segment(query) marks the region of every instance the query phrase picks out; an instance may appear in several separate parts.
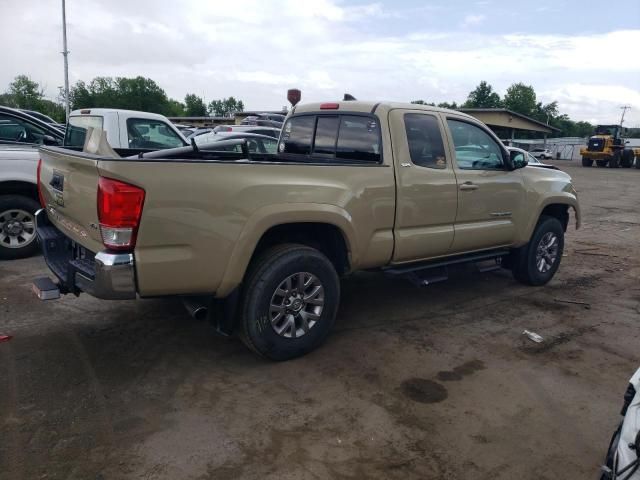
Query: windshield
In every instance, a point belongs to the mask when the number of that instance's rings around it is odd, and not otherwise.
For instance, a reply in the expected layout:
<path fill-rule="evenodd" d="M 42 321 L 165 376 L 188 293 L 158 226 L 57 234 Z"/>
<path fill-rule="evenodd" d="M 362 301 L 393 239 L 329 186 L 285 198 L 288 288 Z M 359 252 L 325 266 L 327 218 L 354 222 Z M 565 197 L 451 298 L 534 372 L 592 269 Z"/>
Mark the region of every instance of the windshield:
<path fill-rule="evenodd" d="M 90 127 L 101 129 L 103 128 L 103 116 L 93 116 L 83 115 L 81 116 L 70 116 L 64 139 L 64 146 L 75 147 L 82 147 L 84 146 L 87 129 Z"/>

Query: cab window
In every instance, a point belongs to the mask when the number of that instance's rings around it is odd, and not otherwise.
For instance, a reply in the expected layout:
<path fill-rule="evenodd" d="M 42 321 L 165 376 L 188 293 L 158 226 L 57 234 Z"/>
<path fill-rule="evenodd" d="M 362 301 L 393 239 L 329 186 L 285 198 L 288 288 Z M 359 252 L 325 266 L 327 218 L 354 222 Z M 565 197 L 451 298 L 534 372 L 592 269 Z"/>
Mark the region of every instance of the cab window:
<path fill-rule="evenodd" d="M 502 150 L 499 145 L 489 134 L 479 127 L 470 123 L 451 119 L 446 120 L 453 139 L 457 165 L 459 169 L 482 170 L 500 170 L 504 168 L 503 158 Z"/>
<path fill-rule="evenodd" d="M 404 115 L 405 128 L 410 155 L 412 163 L 421 167 L 440 169 L 446 168 L 446 159 L 444 146 L 437 119 L 433 115 L 408 113 Z"/>
<path fill-rule="evenodd" d="M 171 129 L 168 126 L 165 122 L 157 120 L 130 118 L 126 120 L 129 148 L 140 148 L 159 149 L 180 147 L 185 145 L 184 141 Z"/>
<path fill-rule="evenodd" d="M 284 127 L 278 148 L 280 153 L 298 155 L 297 161 L 343 163 L 379 163 L 381 158 L 380 148 L 381 144 L 379 126 L 376 119 L 367 115 L 302 115 L 288 119 Z"/>

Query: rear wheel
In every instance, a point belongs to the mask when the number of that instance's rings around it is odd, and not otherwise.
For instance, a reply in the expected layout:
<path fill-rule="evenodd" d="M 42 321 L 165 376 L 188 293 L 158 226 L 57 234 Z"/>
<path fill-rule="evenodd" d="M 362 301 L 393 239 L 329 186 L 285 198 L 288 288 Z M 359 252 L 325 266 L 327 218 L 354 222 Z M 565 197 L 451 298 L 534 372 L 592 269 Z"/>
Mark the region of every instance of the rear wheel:
<path fill-rule="evenodd" d="M 585 167 L 591 167 L 593 164 L 593 159 L 582 157 L 582 166 Z"/>
<path fill-rule="evenodd" d="M 513 252 L 511 261 L 513 276 L 521 283 L 535 286 L 544 285 L 552 279 L 559 266 L 562 257 L 564 245 L 564 230 L 558 218 L 543 215 L 538 222 L 529 243 Z"/>
<path fill-rule="evenodd" d="M 325 340 L 334 322 L 339 302 L 340 292 L 339 278 L 334 267 L 327 257 L 317 250 L 303 245 L 286 244 L 274 247 L 261 254 L 251 267 L 246 280 L 239 323 L 240 337 L 249 348 L 260 355 L 273 360 L 286 360 L 301 356 L 315 349 Z"/>
<path fill-rule="evenodd" d="M 621 162 L 621 166 L 624 168 L 631 168 L 633 164 L 634 158 L 634 153 L 630 150 L 623 150 L 622 155 Z"/>
<path fill-rule="evenodd" d="M 609 161 L 607 160 L 596 160 L 596 163 L 598 167 L 605 167 L 607 166 Z"/>
<path fill-rule="evenodd" d="M 640 157 L 638 156 L 636 156 L 635 159 L 635 167 L 636 169 L 640 169 Z"/>
<path fill-rule="evenodd" d="M 24 258 L 33 255 L 38 249 L 35 226 L 35 213 L 40 207 L 36 201 L 28 197 L 20 195 L 7 195 L 0 197 L 0 259 L 8 260 L 13 259 Z"/>

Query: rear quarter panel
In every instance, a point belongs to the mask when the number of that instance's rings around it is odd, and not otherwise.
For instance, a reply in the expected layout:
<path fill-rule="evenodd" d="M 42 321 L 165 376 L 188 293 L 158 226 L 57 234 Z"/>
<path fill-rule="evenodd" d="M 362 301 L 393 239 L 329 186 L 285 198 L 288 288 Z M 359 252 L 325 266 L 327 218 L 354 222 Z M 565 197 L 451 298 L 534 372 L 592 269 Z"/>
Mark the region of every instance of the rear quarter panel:
<path fill-rule="evenodd" d="M 37 161 L 39 160 L 38 145 L 26 145 L 22 146 L 10 145 L 0 145 L 0 195 L 2 192 L 1 183 L 5 181 L 19 181 L 36 184 Z"/>
<path fill-rule="evenodd" d="M 366 166 L 326 166 L 237 162 L 153 162 L 148 161 L 100 161 L 98 167 L 100 174 L 135 184 L 145 189 L 146 195 L 135 253 L 138 289 L 141 296 L 195 293 L 214 293 L 223 297 L 240 283 L 257 242 L 265 231 L 278 224 L 315 221 L 333 224 L 342 230 L 351 253 L 353 269 L 381 265 L 390 260 L 393 244 L 393 229 L 395 187 L 392 167 L 386 165 Z"/>

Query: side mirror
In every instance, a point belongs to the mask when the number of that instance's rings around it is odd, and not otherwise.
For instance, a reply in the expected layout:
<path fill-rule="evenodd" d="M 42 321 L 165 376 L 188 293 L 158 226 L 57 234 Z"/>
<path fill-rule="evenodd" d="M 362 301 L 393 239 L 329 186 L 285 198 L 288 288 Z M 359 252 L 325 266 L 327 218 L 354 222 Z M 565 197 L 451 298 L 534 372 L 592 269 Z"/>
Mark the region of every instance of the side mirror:
<path fill-rule="evenodd" d="M 510 153 L 510 160 L 514 170 L 526 167 L 528 165 L 528 161 L 526 157 L 523 153 L 513 150 Z"/>
<path fill-rule="evenodd" d="M 628 140 L 624 142 L 626 143 L 624 144 L 628 144 L 631 142 Z"/>
<path fill-rule="evenodd" d="M 44 145 L 48 145 L 53 146 L 59 145 L 59 143 L 53 136 L 44 134 L 42 138 L 42 142 Z"/>

